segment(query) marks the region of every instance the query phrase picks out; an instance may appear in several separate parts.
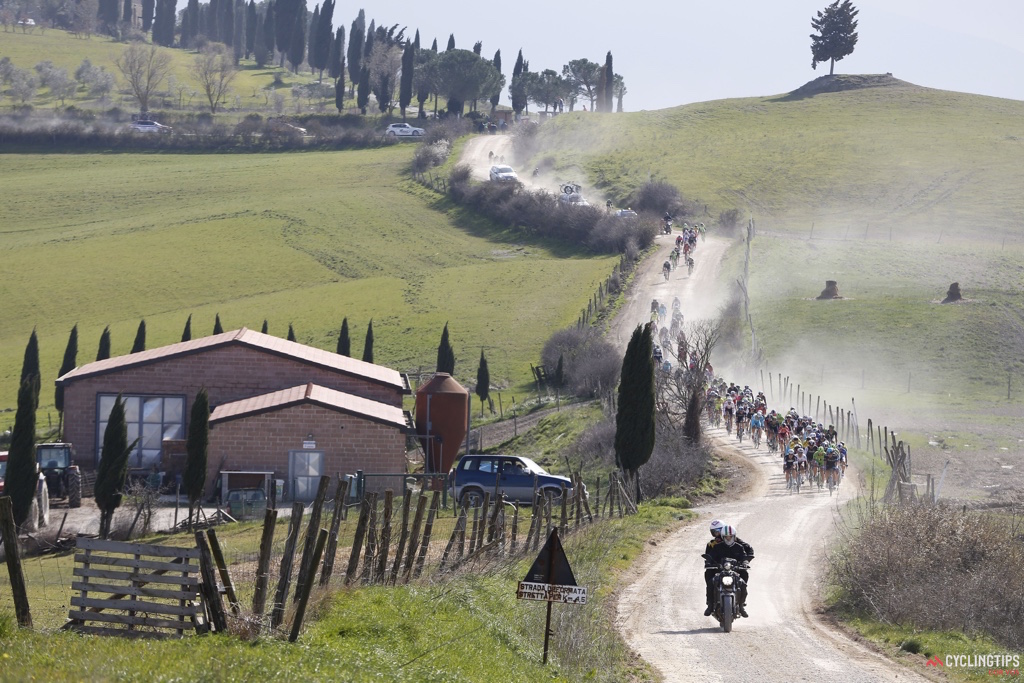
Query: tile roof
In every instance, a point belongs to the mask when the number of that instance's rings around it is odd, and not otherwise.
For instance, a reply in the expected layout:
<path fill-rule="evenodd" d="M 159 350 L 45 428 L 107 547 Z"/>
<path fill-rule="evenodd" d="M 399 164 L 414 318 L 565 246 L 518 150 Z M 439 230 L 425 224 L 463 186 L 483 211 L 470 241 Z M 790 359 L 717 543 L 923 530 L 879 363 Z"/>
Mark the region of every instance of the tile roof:
<path fill-rule="evenodd" d="M 213 410 L 210 419 L 211 425 L 307 403 L 314 404 L 375 422 L 403 429 L 413 430 L 411 419 L 408 413 L 400 408 L 309 383 L 220 405 Z"/>
<path fill-rule="evenodd" d="M 188 355 L 224 346 L 241 345 L 365 379 L 374 383 L 397 387 L 405 393 L 410 393 L 407 377 L 395 370 L 251 330 L 244 328 L 187 341 L 82 365 L 57 379 L 57 383 L 62 384 L 86 377 L 148 364 L 175 357 Z"/>

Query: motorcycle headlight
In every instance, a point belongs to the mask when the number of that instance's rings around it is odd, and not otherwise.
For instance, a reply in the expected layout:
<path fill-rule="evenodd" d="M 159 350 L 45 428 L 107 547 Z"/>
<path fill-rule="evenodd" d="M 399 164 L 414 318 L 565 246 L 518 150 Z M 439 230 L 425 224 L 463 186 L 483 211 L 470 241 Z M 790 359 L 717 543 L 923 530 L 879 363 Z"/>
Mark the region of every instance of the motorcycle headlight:
<path fill-rule="evenodd" d="M 729 576 L 726 576 L 722 578 L 722 585 L 728 587 L 733 585 L 733 577 Z"/>

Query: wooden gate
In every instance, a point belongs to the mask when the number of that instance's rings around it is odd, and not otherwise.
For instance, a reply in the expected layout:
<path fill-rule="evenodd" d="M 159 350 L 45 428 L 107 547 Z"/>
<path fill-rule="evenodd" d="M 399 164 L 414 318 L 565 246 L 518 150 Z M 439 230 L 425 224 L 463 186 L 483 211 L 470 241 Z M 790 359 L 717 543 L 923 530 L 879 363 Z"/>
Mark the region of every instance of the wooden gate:
<path fill-rule="evenodd" d="M 206 631 L 203 607 L 200 603 L 199 549 L 118 542 L 79 537 L 77 545 L 72 589 L 81 593 L 72 597 L 67 629 L 90 634 L 153 638 L 181 637 L 186 630 Z"/>

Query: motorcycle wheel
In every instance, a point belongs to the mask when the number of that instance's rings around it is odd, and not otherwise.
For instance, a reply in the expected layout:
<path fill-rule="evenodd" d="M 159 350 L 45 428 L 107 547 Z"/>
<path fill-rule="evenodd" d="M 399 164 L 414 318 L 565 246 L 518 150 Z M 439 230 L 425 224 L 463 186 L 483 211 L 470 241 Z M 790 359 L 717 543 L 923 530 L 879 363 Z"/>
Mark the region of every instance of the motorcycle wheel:
<path fill-rule="evenodd" d="M 721 599 L 721 624 L 723 631 L 727 633 L 731 632 L 734 613 L 734 596 L 730 595 L 723 595 Z"/>

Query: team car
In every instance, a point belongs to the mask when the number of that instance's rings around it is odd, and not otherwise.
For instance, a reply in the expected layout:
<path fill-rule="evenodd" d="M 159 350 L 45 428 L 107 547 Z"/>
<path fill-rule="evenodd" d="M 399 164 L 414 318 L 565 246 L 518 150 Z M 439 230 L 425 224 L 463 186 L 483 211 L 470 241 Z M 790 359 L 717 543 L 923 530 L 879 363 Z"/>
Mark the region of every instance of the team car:
<path fill-rule="evenodd" d="M 414 127 L 407 123 L 394 123 L 387 126 L 385 130 L 385 135 L 396 137 L 414 137 L 422 136 L 425 129 Z"/>

